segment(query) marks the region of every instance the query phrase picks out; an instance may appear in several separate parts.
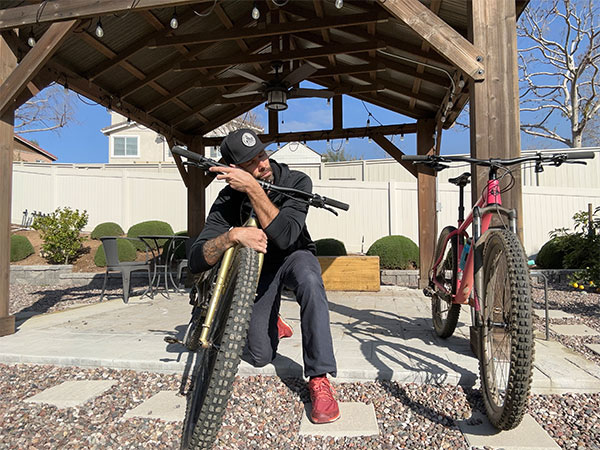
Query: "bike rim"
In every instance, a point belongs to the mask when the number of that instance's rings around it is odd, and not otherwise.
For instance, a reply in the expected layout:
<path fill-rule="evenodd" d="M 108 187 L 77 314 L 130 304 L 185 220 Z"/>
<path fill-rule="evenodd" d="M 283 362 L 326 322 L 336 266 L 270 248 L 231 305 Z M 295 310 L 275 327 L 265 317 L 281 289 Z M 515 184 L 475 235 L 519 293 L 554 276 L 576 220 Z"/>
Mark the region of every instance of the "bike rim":
<path fill-rule="evenodd" d="M 484 342 L 484 363 L 487 367 L 486 376 L 487 394 L 491 403 L 498 408 L 503 407 L 508 386 L 511 363 L 511 330 L 510 321 L 512 305 L 510 285 L 507 281 L 508 277 L 508 268 L 505 253 L 498 248 L 491 259 L 494 270 L 486 285 L 485 298 L 483 338 Z"/>

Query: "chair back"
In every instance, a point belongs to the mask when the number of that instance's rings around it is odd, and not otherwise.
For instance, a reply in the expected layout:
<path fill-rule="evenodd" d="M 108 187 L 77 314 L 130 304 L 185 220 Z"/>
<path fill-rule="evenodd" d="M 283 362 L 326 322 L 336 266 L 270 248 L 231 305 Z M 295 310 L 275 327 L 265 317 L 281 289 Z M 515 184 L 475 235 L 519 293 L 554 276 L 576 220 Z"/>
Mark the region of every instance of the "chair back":
<path fill-rule="evenodd" d="M 119 260 L 118 255 L 117 241 L 118 237 L 110 236 L 102 237 L 100 239 L 103 245 L 106 259 L 107 266 L 116 266 L 120 264 Z"/>

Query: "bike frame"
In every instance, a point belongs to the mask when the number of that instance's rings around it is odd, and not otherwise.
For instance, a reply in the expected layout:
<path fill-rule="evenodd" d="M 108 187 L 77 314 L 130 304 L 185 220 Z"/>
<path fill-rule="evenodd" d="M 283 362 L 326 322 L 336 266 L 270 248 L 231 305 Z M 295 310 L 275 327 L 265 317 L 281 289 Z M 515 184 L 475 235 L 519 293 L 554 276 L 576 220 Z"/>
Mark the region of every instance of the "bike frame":
<path fill-rule="evenodd" d="M 499 183 L 495 167 L 489 167 L 489 178 L 484 192 L 470 212 L 466 219 L 464 219 L 464 187 L 459 185 L 459 216 L 457 229 L 449 234 L 443 243 L 444 249 L 434 263 L 430 272 L 430 282 L 443 292 L 452 298 L 452 303 L 461 304 L 469 304 L 475 311 L 476 320 L 480 319 L 481 307 L 477 293 L 481 292 L 483 284 L 482 274 L 480 270 L 482 264 L 480 247 L 481 239 L 488 230 L 493 216 L 502 214 L 508 216 L 511 231 L 516 234 L 516 211 L 503 208 Z M 469 237 L 467 230 L 472 224 L 472 242 L 466 258 L 464 268 L 455 267 L 456 288 L 453 293 L 436 280 L 435 274 L 439 266 L 443 263 L 442 259 L 449 241 L 453 238 L 457 238 L 455 261 L 459 261 L 463 252 L 465 238 Z M 471 295 L 474 283 L 475 287 L 474 295 Z"/>

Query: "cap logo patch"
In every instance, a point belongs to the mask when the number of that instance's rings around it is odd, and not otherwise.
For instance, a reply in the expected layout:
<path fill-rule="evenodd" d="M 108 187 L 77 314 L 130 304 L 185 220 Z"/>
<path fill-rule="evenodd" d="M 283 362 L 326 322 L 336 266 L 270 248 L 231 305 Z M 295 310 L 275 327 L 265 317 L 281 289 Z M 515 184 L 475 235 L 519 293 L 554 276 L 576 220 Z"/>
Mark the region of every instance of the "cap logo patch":
<path fill-rule="evenodd" d="M 250 133 L 246 132 L 247 133 L 243 133 L 241 139 L 243 144 L 248 147 L 254 147 L 256 144 L 256 140 L 254 136 Z"/>

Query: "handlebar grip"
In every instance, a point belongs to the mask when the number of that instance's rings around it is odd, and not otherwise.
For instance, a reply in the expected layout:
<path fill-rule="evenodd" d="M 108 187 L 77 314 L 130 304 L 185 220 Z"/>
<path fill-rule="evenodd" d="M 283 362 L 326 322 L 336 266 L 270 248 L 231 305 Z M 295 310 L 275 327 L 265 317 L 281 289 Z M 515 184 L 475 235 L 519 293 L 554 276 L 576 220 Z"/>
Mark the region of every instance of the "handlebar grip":
<path fill-rule="evenodd" d="M 171 152 L 187 158 L 193 161 L 200 162 L 202 162 L 201 155 L 198 154 L 190 151 L 178 145 L 176 145 L 171 148 Z"/>
<path fill-rule="evenodd" d="M 566 153 L 567 158 L 565 159 L 594 159 L 595 155 L 594 152 L 587 151 L 583 151 L 581 152 L 574 152 Z"/>
<path fill-rule="evenodd" d="M 349 209 L 349 205 L 345 203 L 332 199 L 324 197 L 323 198 L 324 204 L 346 211 Z"/>
<path fill-rule="evenodd" d="M 405 161 L 418 161 L 416 162 L 423 161 L 431 161 L 431 158 L 427 155 L 403 155 L 402 154 L 401 159 Z"/>

